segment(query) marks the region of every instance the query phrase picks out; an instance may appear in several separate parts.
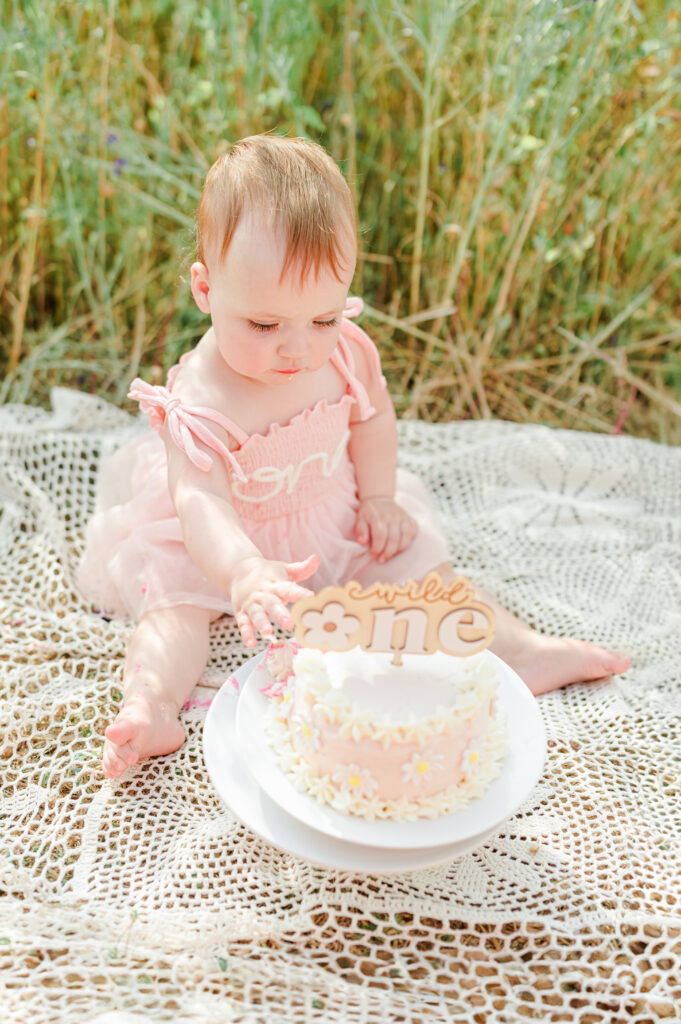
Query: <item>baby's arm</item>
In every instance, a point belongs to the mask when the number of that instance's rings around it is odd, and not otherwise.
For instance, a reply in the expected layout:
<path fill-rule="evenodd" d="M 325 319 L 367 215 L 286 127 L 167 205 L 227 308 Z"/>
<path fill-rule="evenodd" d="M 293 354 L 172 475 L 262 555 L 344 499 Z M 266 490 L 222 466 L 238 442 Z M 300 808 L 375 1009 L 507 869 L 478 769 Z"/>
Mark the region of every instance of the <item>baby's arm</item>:
<path fill-rule="evenodd" d="M 292 628 L 292 621 L 286 604 L 312 593 L 296 583 L 314 573 L 318 563 L 318 556 L 314 555 L 300 563 L 287 563 L 265 559 L 246 533 L 232 505 L 229 478 L 225 463 L 197 441 L 198 446 L 211 455 L 213 465 L 207 472 L 198 469 L 168 435 L 167 427 L 165 439 L 168 456 L 168 477 L 170 493 L 178 515 L 186 548 L 192 559 L 205 575 L 230 597 L 236 621 L 245 644 L 252 647 L 256 642 L 256 630 L 262 635 L 272 634 L 272 620 L 286 629 Z"/>
<path fill-rule="evenodd" d="M 368 544 L 373 556 L 383 563 L 408 547 L 417 534 L 417 525 L 413 518 L 395 502 L 397 455 L 397 437 L 395 412 L 388 390 L 377 378 L 365 353 L 357 346 L 353 346 L 357 377 L 365 386 L 375 414 L 362 422 L 357 406 L 350 424 L 351 433 L 349 453 L 354 465 L 360 502 L 355 528 L 355 536 L 359 543 Z"/>

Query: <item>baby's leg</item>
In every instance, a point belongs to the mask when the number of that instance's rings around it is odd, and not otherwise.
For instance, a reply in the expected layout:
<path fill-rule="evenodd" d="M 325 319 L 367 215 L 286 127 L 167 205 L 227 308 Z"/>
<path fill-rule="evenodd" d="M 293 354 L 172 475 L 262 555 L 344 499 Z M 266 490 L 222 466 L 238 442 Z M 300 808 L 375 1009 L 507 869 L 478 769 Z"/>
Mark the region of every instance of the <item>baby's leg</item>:
<path fill-rule="evenodd" d="M 475 597 L 492 608 L 496 617 L 496 633 L 490 649 L 515 670 L 536 696 L 572 683 L 601 679 L 626 670 L 630 664 L 629 658 L 585 641 L 548 636 L 533 630 L 514 616 L 486 592 L 478 590 Z M 450 564 L 444 563 L 436 568 L 445 582 L 457 575 Z"/>
<path fill-rule="evenodd" d="M 115 720 L 105 731 L 103 766 L 105 774 L 111 778 L 118 778 L 127 767 L 144 757 L 169 753 L 179 748 L 186 737 L 178 718 L 179 710 L 198 680 L 208 656 L 209 623 L 216 615 L 209 610 L 187 605 L 150 610 L 142 617 L 130 641 L 125 663 L 123 685 L 123 706 Z"/>

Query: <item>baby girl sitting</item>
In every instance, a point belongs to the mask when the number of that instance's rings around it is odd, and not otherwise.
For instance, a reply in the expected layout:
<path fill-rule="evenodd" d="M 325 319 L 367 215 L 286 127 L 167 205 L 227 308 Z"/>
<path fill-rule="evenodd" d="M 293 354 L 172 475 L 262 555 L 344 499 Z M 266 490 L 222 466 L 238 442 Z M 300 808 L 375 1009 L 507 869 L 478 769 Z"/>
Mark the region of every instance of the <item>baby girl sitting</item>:
<path fill-rule="evenodd" d="M 349 319 L 361 311 L 361 301 L 347 299 L 356 261 L 356 223 L 351 194 L 337 166 L 319 145 L 300 139 L 254 136 L 237 143 L 209 170 L 198 210 L 198 258 L 190 270 L 193 298 L 212 323 L 196 347 L 171 370 L 165 388 L 135 380 L 130 390 L 156 430 L 137 437 L 115 453 L 103 472 L 100 510 L 89 524 L 80 576 L 81 588 L 105 611 L 137 619 L 125 661 L 122 709 L 105 732 L 104 771 L 113 778 L 143 757 L 172 752 L 185 740 L 178 712 L 197 681 L 208 657 L 209 623 L 225 613 L 234 615 L 247 648 L 273 632 L 273 625 L 292 627 L 288 604 L 330 583 L 417 580 L 436 567 L 446 581 L 454 575 L 446 542 L 421 482 L 398 468 L 395 417 L 373 342 Z M 628 668 L 628 659 L 588 643 L 537 634 L 481 592 L 498 617 L 492 650 L 512 666 L 536 695 L 572 682 L 601 678 Z"/>

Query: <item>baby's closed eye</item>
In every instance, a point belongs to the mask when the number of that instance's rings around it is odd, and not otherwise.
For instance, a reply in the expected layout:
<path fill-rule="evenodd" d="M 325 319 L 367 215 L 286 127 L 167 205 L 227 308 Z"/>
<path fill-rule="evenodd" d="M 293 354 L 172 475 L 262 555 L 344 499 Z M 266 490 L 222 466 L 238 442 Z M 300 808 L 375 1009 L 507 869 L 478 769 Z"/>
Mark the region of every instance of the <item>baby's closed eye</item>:
<path fill-rule="evenodd" d="M 274 332 L 280 326 L 278 322 L 270 323 L 264 323 L 248 319 L 248 324 L 249 328 L 257 332 L 263 332 L 267 333 Z M 313 326 L 320 328 L 331 328 L 336 326 L 338 322 L 337 316 L 327 320 L 313 320 Z"/>
<path fill-rule="evenodd" d="M 279 323 L 262 323 L 250 320 L 248 320 L 248 325 L 250 329 L 259 332 L 271 332 L 277 329 Z"/>

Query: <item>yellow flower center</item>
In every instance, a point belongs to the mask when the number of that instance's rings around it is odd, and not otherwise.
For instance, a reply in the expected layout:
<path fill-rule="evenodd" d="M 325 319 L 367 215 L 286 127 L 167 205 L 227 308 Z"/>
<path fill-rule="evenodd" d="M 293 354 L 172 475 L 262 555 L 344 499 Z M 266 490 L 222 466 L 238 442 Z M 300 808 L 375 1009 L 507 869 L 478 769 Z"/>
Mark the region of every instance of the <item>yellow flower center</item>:
<path fill-rule="evenodd" d="M 349 784 L 354 788 L 358 788 L 361 784 L 361 780 L 359 776 L 355 774 L 349 775 Z"/>
<path fill-rule="evenodd" d="M 477 751 L 472 751 L 469 755 L 468 759 L 470 764 L 472 765 L 476 763 L 479 757 L 479 755 Z"/>
<path fill-rule="evenodd" d="M 420 761 L 416 766 L 416 770 L 419 774 L 423 774 L 427 772 L 429 767 L 428 762 L 424 761 Z"/>
<path fill-rule="evenodd" d="M 302 728 L 302 732 L 305 737 L 310 737 L 311 735 L 311 731 L 308 725 L 307 724 L 303 724 Z"/>

